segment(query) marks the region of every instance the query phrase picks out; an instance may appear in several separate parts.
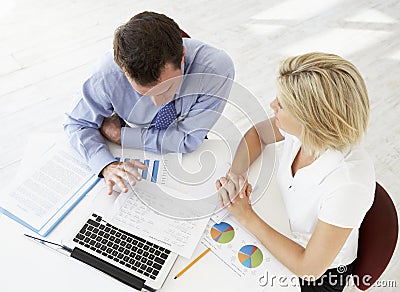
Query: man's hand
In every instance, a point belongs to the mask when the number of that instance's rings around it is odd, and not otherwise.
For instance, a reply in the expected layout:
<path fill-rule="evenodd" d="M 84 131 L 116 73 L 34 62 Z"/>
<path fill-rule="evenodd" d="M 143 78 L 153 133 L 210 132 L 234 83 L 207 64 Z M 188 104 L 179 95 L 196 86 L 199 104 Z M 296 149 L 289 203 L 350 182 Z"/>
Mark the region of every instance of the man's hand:
<path fill-rule="evenodd" d="M 148 167 L 139 161 L 132 160 L 125 162 L 114 162 L 106 166 L 101 172 L 105 180 L 107 186 L 108 194 L 111 195 L 113 190 L 113 186 L 116 185 L 120 188 L 122 192 L 127 193 L 128 189 L 123 181 L 125 180 L 133 186 L 137 183 L 136 182 L 141 180 L 142 178 L 138 171 L 134 168 L 145 169 Z"/>
<path fill-rule="evenodd" d="M 110 141 L 120 145 L 121 143 L 121 125 L 118 116 L 114 114 L 111 117 L 105 118 L 100 129 L 101 134 Z"/>

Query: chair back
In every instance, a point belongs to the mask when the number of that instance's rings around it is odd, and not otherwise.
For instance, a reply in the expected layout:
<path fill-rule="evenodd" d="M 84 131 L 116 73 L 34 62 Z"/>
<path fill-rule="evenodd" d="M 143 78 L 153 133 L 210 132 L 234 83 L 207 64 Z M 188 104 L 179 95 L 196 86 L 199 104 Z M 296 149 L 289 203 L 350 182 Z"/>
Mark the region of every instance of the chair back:
<path fill-rule="evenodd" d="M 190 37 L 186 32 L 181 29 L 181 34 L 182 38 L 190 38 Z"/>
<path fill-rule="evenodd" d="M 381 275 L 387 266 L 392 256 L 395 249 L 398 237 L 398 219 L 396 209 L 390 197 L 383 187 L 377 182 L 374 201 L 372 206 L 366 215 L 359 229 L 358 252 L 353 272 L 355 285 L 361 290 L 365 290 L 371 287 Z"/>

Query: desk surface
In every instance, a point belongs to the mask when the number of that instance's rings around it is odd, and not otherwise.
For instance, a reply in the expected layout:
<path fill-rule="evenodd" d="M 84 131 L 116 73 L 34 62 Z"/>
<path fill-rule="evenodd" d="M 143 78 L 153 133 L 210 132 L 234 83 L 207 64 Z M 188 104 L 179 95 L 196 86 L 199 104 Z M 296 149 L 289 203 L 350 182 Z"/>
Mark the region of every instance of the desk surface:
<path fill-rule="evenodd" d="M 26 238 L 22 234 L 30 231 L 19 225 L 4 215 L 0 215 L 0 231 L 2 235 L 0 242 L 0 286 L 3 291 L 38 291 L 42 292 L 65 291 L 133 291 L 129 287 L 95 269 L 88 266 L 65 255 Z M 181 257 L 178 258 L 161 291 L 214 291 L 218 290 L 241 291 L 248 291 L 249 284 L 262 288 L 256 283 L 250 283 L 241 278 L 231 270 L 211 251 L 179 278 L 174 280 L 174 276 L 191 261 Z M 47 238 L 59 243 L 60 239 L 71 238 L 75 230 L 79 230 L 82 224 L 93 211 L 105 214 L 112 207 L 117 195 L 109 196 L 105 194 L 102 180 L 55 229 Z M 277 230 L 283 233 L 289 234 L 289 227 L 285 209 L 275 181 L 273 178 L 267 191 L 254 206 L 259 215 Z M 275 276 L 281 281 L 270 286 L 272 278 L 263 290 L 268 291 L 300 291 L 287 280 L 297 279 L 288 271 Z M 194 253 L 193 258 L 200 254 L 205 248 L 200 242 Z M 286 281 L 278 278 L 283 277 Z"/>
<path fill-rule="evenodd" d="M 25 229 L 2 214 L 0 218 L 0 228 L 3 238 L 0 242 L 0 284 L 3 291 L 83 291 L 89 289 L 96 291 L 132 291 L 131 288 L 104 274 L 82 263 L 28 239 L 23 236 Z M 233 291 L 245 291 L 248 283 L 242 280 L 229 269 L 213 253 L 209 253 L 197 263 L 182 276 L 174 281 L 173 277 L 190 261 L 179 256 L 161 291 L 212 291 L 226 289 Z M 93 209 L 93 205 L 106 207 L 111 205 L 116 197 L 104 195 L 94 195 L 102 187 L 100 183 L 67 217 L 53 232 L 48 239 L 62 238 L 75 225 L 84 222 L 76 218 L 86 218 Z M 260 215 L 277 229 L 284 233 L 288 232 L 288 225 L 282 201 L 273 180 L 267 193 L 256 203 L 255 208 Z M 288 281 L 280 285 L 275 283 L 274 287 L 265 287 L 264 291 L 299 291 L 299 289 L 290 285 L 286 288 Z M 194 253 L 193 259 L 206 248 L 200 243 Z M 278 276 L 292 276 L 287 274 Z"/>

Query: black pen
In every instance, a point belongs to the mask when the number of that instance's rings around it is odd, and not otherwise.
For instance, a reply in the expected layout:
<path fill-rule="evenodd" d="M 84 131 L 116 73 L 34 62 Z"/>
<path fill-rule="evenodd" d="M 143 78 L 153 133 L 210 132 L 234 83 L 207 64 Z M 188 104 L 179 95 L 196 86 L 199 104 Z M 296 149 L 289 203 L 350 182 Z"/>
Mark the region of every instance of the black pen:
<path fill-rule="evenodd" d="M 68 251 L 71 257 L 76 259 L 111 276 L 125 284 L 138 290 L 146 289 L 148 291 L 156 291 L 144 284 L 146 282 L 142 279 L 103 260 L 77 247 L 71 248 L 67 246 L 62 244 L 49 241 L 26 234 L 23 235 L 37 241 L 45 245 L 50 244 L 60 247 L 64 250 Z"/>
<path fill-rule="evenodd" d="M 64 250 L 68 251 L 70 253 L 74 252 L 72 251 L 74 250 L 65 245 L 53 242 L 52 242 L 45 240 L 26 234 L 24 234 L 25 236 L 40 242 L 40 243 L 45 244 L 45 243 L 50 244 L 61 247 Z"/>

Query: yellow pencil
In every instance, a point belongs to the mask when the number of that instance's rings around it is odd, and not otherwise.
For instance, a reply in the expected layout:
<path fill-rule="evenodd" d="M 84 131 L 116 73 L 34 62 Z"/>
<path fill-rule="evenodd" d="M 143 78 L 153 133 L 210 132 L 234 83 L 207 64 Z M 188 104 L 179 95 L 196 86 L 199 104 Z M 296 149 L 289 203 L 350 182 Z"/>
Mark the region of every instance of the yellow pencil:
<path fill-rule="evenodd" d="M 204 251 L 196 258 L 183 269 L 173 278 L 176 279 L 182 275 L 184 273 L 192 266 L 198 261 L 205 255 L 210 251 L 210 248 L 208 248 Z"/>

